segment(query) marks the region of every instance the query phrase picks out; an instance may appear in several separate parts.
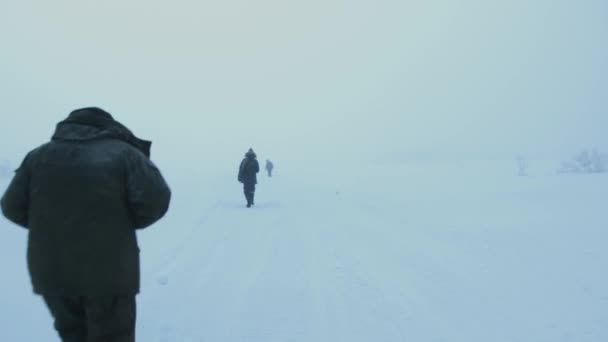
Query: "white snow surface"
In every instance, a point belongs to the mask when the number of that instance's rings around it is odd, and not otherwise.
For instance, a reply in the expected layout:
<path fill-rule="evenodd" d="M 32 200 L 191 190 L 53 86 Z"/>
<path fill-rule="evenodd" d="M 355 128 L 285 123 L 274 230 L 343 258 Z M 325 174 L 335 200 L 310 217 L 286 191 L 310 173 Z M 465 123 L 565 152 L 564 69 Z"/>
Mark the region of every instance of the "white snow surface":
<path fill-rule="evenodd" d="M 277 167 L 272 179 L 260 173 L 255 207 L 247 209 L 234 170 L 164 170 L 174 194 L 170 211 L 162 221 L 138 234 L 142 261 L 142 288 L 138 300 L 137 340 L 149 342 L 341 342 L 400 342 L 404 341 L 487 342 L 608 342 L 608 218 L 606 212 L 608 175 L 556 175 L 550 168 L 530 170 L 530 176 L 518 177 L 512 161 L 412 163 L 285 164 L 273 159 Z M 40 298 L 32 294 L 25 259 L 26 231 L 2 219 L 0 223 L 0 268 L 3 272 L 0 313 L 0 341 L 58 341 L 49 313 Z M 2 179 L 0 186 L 4 189 L 9 179 Z"/>

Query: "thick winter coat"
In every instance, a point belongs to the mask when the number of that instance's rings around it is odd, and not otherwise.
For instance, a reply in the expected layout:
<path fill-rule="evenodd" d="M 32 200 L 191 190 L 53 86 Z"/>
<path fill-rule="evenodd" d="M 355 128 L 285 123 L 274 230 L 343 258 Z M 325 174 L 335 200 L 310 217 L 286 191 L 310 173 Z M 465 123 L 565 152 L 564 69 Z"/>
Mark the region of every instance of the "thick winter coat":
<path fill-rule="evenodd" d="M 11 221 L 29 230 L 27 256 L 28 265 L 35 294 L 73 296 L 93 296 L 138 293 L 140 284 L 139 251 L 135 230 L 150 226 L 166 213 L 170 200 L 170 190 L 156 166 L 149 159 L 150 143 L 136 138 L 129 130 L 114 120 L 108 113 L 96 108 L 86 108 L 71 113 L 67 119 L 59 123 L 51 141 L 28 153 L 1 200 L 2 213 Z"/>
<path fill-rule="evenodd" d="M 274 168 L 274 164 L 269 160 L 266 160 L 265 168 L 269 173 L 272 172 L 273 168 Z"/>
<path fill-rule="evenodd" d="M 257 184 L 257 174 L 260 170 L 258 160 L 257 162 L 256 156 L 254 152 L 250 150 L 245 156 L 240 165 L 239 170 L 238 177 L 238 181 L 246 185 L 253 185 Z"/>

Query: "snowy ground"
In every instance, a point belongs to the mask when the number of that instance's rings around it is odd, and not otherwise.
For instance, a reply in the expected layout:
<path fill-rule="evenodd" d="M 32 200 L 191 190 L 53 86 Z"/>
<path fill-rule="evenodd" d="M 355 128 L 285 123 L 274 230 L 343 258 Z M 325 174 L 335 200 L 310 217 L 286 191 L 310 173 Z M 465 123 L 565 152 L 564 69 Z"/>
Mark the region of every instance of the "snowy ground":
<path fill-rule="evenodd" d="M 529 177 L 517 177 L 513 161 L 484 163 L 364 164 L 349 166 L 327 165 L 325 170 L 305 165 L 277 165 L 277 174 L 271 179 L 261 175 L 254 209 L 246 209 L 233 169 L 185 177 L 182 173 L 165 171 L 175 193 L 171 211 L 162 222 L 139 235 L 142 252 L 142 292 L 138 297 L 138 341 L 255 342 L 426 341 L 467 342 L 603 342 L 608 341 L 608 218 L 606 213 L 607 175 L 556 175 L 551 168 L 531 170 Z M 48 313 L 39 298 L 32 295 L 25 265 L 25 231 L 2 220 L 0 224 L 0 268 L 4 272 L 0 311 L 0 341 L 57 341 Z"/>

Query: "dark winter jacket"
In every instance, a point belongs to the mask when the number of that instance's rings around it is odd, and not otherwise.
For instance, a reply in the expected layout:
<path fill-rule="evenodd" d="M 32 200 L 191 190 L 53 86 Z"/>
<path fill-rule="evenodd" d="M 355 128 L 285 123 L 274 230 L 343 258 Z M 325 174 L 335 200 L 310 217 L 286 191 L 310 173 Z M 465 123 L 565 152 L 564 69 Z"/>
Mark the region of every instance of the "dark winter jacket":
<path fill-rule="evenodd" d="M 258 162 L 256 158 L 256 154 L 250 150 L 245 156 L 241 163 L 239 168 L 238 179 L 241 183 L 248 185 L 257 184 L 257 174 L 260 170 Z"/>
<path fill-rule="evenodd" d="M 272 171 L 274 166 L 272 162 L 269 160 L 267 160 L 265 165 L 265 169 L 269 171 Z"/>
<path fill-rule="evenodd" d="M 95 108 L 85 108 L 71 113 L 67 119 L 59 123 L 51 141 L 33 150 L 26 156 L 1 200 L 2 213 L 11 221 L 29 230 L 27 257 L 34 292 L 48 295 L 93 296 L 138 293 L 140 284 L 139 253 L 135 229 L 145 228 L 158 220 L 166 213 L 170 200 L 170 191 L 161 174 L 149 158 L 150 143 L 136 138 L 130 131 L 116 121 L 107 113 Z"/>

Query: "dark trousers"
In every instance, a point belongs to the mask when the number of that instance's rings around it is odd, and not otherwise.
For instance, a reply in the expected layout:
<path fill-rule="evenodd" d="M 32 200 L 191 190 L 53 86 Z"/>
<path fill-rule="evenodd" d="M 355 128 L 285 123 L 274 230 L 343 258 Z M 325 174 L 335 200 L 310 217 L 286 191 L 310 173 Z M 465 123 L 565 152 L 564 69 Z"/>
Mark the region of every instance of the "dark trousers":
<path fill-rule="evenodd" d="M 247 201 L 247 205 L 249 206 L 254 204 L 255 184 L 244 183 L 244 194 Z"/>
<path fill-rule="evenodd" d="M 54 319 L 54 326 L 63 342 L 135 342 L 136 305 L 135 295 L 128 295 L 93 297 L 84 297 L 80 296 L 68 297 L 48 296 L 43 297 Z"/>

